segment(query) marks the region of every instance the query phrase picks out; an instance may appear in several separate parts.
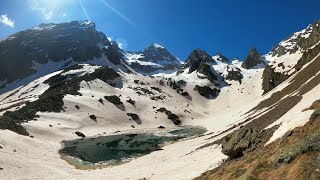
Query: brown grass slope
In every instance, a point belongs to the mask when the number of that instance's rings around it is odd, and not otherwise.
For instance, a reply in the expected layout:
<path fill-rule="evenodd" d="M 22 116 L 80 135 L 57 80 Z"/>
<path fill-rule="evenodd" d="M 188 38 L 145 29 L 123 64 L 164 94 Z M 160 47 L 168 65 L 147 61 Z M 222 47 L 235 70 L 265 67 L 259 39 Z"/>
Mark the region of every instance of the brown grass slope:
<path fill-rule="evenodd" d="M 296 128 L 282 138 L 277 140 L 266 146 L 260 148 L 250 153 L 246 154 L 242 157 L 225 163 L 213 170 L 207 172 L 196 178 L 197 180 L 210 179 L 242 179 L 246 180 L 257 179 L 264 179 L 268 180 L 281 179 L 320 179 L 320 154 L 319 150 L 320 144 L 320 107 L 317 105 L 315 112 L 311 117 L 309 122 L 302 127 Z M 289 155 L 293 159 L 286 163 L 280 163 L 278 158 L 284 155 Z M 311 148 L 312 142 L 315 147 Z"/>

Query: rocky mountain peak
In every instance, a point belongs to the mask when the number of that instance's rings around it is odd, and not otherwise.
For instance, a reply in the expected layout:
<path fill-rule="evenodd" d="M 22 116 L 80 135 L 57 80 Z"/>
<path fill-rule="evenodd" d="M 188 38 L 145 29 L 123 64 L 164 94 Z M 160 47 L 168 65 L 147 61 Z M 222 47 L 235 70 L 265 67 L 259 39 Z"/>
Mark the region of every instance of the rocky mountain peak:
<path fill-rule="evenodd" d="M 260 64 L 264 63 L 265 62 L 261 60 L 260 55 L 256 49 L 254 48 L 252 48 L 242 64 L 241 67 L 246 69 L 250 69 Z"/>
<path fill-rule="evenodd" d="M 128 52 L 125 53 L 127 57 L 127 62 L 133 69 L 142 74 L 149 75 L 151 75 L 159 73 L 172 73 L 180 68 L 181 64 L 181 61 L 173 55 L 164 47 L 156 43 L 154 43 L 145 49 L 144 51 Z"/>
<path fill-rule="evenodd" d="M 164 47 L 156 43 L 154 43 L 148 48 L 160 49 L 164 49 Z"/>
<path fill-rule="evenodd" d="M 272 48 L 272 51 L 269 53 L 273 56 L 278 56 L 278 57 L 288 53 L 290 54 L 294 53 L 298 51 L 305 51 L 316 44 L 320 41 L 320 20 L 319 20 L 312 24 L 311 24 L 306 28 L 300 31 L 294 33 L 290 36 L 284 40 L 279 43 L 279 44 Z"/>
<path fill-rule="evenodd" d="M 189 66 L 189 73 L 191 73 L 198 69 L 201 63 L 201 62 L 208 63 L 214 63 L 214 61 L 211 56 L 204 51 L 199 49 L 195 49 L 197 50 L 193 50 L 188 57 L 185 64 L 184 64 L 183 68 L 188 68 Z"/>
<path fill-rule="evenodd" d="M 167 49 L 162 46 L 158 44 L 155 43 L 145 49 L 144 52 L 145 59 L 149 61 L 154 62 L 162 61 L 178 63 L 179 61 L 176 57 L 171 54 Z"/>
<path fill-rule="evenodd" d="M 226 63 L 230 62 L 230 58 L 229 60 L 226 56 L 222 55 L 219 51 L 215 56 L 212 57 L 214 60 Z"/>
<path fill-rule="evenodd" d="M 106 59 L 118 66 L 122 60 L 121 49 L 114 47 L 103 32 L 96 31 L 94 22 L 88 21 L 72 21 L 70 22 L 55 24 L 56 23 L 41 24 L 32 28 L 17 33 L 10 36 L 6 39 L 0 42 L 0 81 L 8 84 L 15 81 L 24 79 L 32 75 L 36 78 L 38 76 L 42 76 L 77 63 L 100 59 L 101 61 L 105 59 L 103 62 L 107 63 Z M 43 69 L 44 65 L 49 67 Z"/>

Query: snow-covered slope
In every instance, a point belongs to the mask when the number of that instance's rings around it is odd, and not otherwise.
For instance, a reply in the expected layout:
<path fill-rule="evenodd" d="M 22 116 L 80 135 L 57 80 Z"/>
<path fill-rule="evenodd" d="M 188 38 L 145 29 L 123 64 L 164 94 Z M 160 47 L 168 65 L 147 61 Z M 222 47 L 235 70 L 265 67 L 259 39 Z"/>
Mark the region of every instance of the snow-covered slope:
<path fill-rule="evenodd" d="M 86 179 L 191 179 L 220 165 L 228 157 L 222 153 L 221 139 L 243 126 L 271 133 L 270 138 L 262 141 L 271 143 L 289 130 L 305 124 L 312 112 L 306 109 L 312 101 L 320 99 L 318 93 L 320 86 L 319 76 L 320 62 L 318 45 L 312 36 L 316 36 L 316 24 L 284 41 L 263 59 L 271 63 L 265 68 L 264 64 L 256 64 L 261 58 L 256 51 L 247 58 L 249 66 L 243 67 L 243 62 L 236 59 L 230 60 L 220 53 L 212 57 L 204 51 L 199 49 L 192 51 L 184 64 L 180 67 L 181 62 L 160 45 L 154 44 L 142 52 L 125 52 L 114 42 L 109 42 L 104 34 L 96 31 L 92 22 L 76 22 L 61 26 L 62 30 L 68 26 L 67 31 L 82 32 L 93 39 L 89 46 L 98 51 L 92 57 L 82 50 L 71 53 L 64 52 L 61 59 L 47 58 L 39 53 L 39 61 L 30 61 L 25 68 L 34 70 L 29 74 L 1 76 L 0 85 L 4 85 L 0 91 L 0 171 L 2 179 Z M 194 137 L 167 144 L 159 150 L 137 158 L 131 158 L 115 166 L 104 166 L 104 164 L 87 164 L 77 160 L 71 161 L 69 157 L 59 155 L 63 142 L 81 138 L 85 139 L 120 134 L 132 134 L 159 132 L 164 133 L 169 130 L 176 130 L 186 125 L 205 127 L 207 132 L 198 137 Z M 301 58 L 291 65 L 298 70 L 282 83 L 263 96 L 263 84 L 265 72 L 268 68 L 278 73 L 279 64 L 284 63 L 285 69 L 290 67 L 289 56 L 296 56 L 302 51 Z M 29 31 L 9 37 L 5 42 L 16 48 L 13 38 L 28 39 L 24 37 L 37 31 L 52 32 L 60 24 L 39 25 Z M 0 46 L 0 54 L 14 54 L 1 41 Z M 66 33 L 64 38 L 80 38 Z M 76 60 L 77 55 L 81 54 L 81 60 Z M 75 48 L 82 48 L 77 42 Z M 49 53 L 51 48 L 45 49 L 50 57 Z M 23 49 L 27 43 L 22 43 Z"/>
<path fill-rule="evenodd" d="M 0 94 L 16 88 L 43 76 L 61 69 L 63 69 L 75 64 L 83 62 L 100 65 L 108 65 L 120 71 L 130 71 L 131 68 L 128 68 L 123 62 L 123 57 L 122 50 L 115 44 L 109 41 L 107 37 L 103 33 L 96 31 L 94 22 L 86 21 L 74 21 L 70 22 L 57 24 L 42 24 L 33 28 L 17 33 L 0 42 L 0 59 L 2 60 L 0 63 L 0 82 L 1 80 Z"/>

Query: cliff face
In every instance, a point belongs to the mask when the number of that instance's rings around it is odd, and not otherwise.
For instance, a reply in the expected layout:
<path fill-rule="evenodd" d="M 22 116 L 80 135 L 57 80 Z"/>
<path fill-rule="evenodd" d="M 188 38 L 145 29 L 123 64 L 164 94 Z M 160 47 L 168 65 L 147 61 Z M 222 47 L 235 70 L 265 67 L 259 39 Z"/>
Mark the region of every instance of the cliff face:
<path fill-rule="evenodd" d="M 319 29 L 320 22 L 318 21 L 313 24 L 309 25 L 306 29 L 295 33 L 286 39 L 280 42 L 277 46 L 273 47 L 272 51 L 263 58 L 270 62 L 266 67 L 263 76 L 263 87 L 264 93 L 266 93 L 273 89 L 286 80 L 292 75 L 299 71 L 303 66 L 315 58 L 318 53 L 320 52 L 320 48 L 318 43 L 320 40 L 320 27 Z"/>
<path fill-rule="evenodd" d="M 245 69 L 250 69 L 260 64 L 264 64 L 265 63 L 261 60 L 260 55 L 255 48 L 252 48 L 242 64 L 241 67 Z"/>
<path fill-rule="evenodd" d="M 32 68 L 35 63 L 45 64 L 51 61 L 56 62 L 71 59 L 77 62 L 83 62 L 95 58 L 101 57 L 101 52 L 98 46 L 99 41 L 106 46 L 111 46 L 110 42 L 105 38 L 103 42 L 101 40 L 105 35 L 96 31 L 94 23 L 85 21 L 74 21 L 72 22 L 57 24 L 42 24 L 31 29 L 17 33 L 0 42 L 0 60 L 0 81 L 12 82 L 25 77 L 35 72 L 36 71 Z"/>

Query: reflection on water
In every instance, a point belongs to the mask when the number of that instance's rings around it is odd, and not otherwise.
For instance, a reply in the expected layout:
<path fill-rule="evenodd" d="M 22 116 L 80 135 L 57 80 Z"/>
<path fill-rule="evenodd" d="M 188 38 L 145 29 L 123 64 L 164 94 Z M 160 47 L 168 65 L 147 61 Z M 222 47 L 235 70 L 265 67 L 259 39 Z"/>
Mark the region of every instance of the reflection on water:
<path fill-rule="evenodd" d="M 188 126 L 184 126 L 173 130 L 164 130 L 153 133 L 130 134 L 126 134 L 106 136 L 101 136 L 96 138 L 92 138 L 80 139 L 69 141 L 64 141 L 63 144 L 64 147 L 58 152 L 63 156 L 73 157 L 74 162 L 71 164 L 78 164 L 76 163 L 87 164 L 102 164 L 100 163 L 115 164 L 122 163 L 128 161 L 133 158 L 148 154 L 154 151 L 160 150 L 166 144 L 175 142 L 182 139 L 199 136 L 207 131 L 201 127 Z"/>

